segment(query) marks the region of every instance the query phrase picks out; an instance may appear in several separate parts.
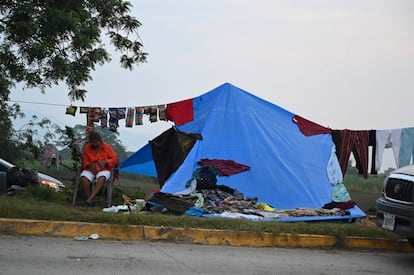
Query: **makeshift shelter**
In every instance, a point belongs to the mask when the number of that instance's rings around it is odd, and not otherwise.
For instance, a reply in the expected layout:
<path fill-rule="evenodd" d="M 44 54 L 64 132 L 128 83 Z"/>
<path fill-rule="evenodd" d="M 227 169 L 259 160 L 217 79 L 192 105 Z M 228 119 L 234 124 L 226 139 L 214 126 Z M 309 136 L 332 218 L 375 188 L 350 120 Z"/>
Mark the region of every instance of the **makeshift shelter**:
<path fill-rule="evenodd" d="M 332 201 L 332 190 L 336 184 L 342 182 L 342 172 L 335 154 L 335 147 L 329 129 L 322 127 L 228 83 L 226 83 L 206 93 L 186 101 L 186 109 L 181 111 L 192 113 L 187 115 L 175 110 L 180 116 L 180 123 L 174 120 L 176 125 L 172 128 L 180 133 L 197 134 L 201 137 L 193 140 L 192 144 L 185 153 L 182 161 L 167 174 L 163 173 L 161 192 L 172 194 L 180 193 L 187 188 L 195 170 L 200 167 L 200 160 L 215 161 L 229 161 L 246 168 L 217 178 L 217 184 L 225 185 L 238 190 L 248 197 L 257 197 L 257 201 L 265 203 L 277 209 L 310 208 L 319 208 Z M 152 144 L 155 139 L 122 163 L 121 171 L 143 174 L 158 177 L 160 169 L 154 162 Z M 345 217 L 329 217 L 332 218 L 358 218 L 366 215 L 356 206 L 350 209 L 350 215 Z M 187 108 L 190 101 L 192 108 Z"/>

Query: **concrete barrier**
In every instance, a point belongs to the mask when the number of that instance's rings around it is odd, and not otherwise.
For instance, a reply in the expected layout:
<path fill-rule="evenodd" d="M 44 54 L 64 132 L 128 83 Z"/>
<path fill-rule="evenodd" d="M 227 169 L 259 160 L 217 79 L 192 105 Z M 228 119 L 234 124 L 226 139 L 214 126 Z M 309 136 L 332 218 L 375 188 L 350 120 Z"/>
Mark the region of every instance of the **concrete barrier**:
<path fill-rule="evenodd" d="M 181 228 L 161 227 L 138 225 L 119 225 L 79 222 L 53 221 L 21 219 L 0 218 L 0 234 L 16 234 L 40 236 L 55 237 L 65 237 L 74 238 L 78 236 L 89 236 L 92 234 L 99 234 L 99 239 L 130 240 L 165 241 L 169 242 L 193 244 L 220 245 L 261 247 L 311 248 L 365 249 L 387 251 L 410 253 L 414 253 L 414 250 L 406 240 L 391 240 L 370 238 L 352 237 L 347 237 L 341 240 L 337 240 L 335 236 L 331 236 L 304 234 L 273 233 L 223 230 L 192 228 Z"/>

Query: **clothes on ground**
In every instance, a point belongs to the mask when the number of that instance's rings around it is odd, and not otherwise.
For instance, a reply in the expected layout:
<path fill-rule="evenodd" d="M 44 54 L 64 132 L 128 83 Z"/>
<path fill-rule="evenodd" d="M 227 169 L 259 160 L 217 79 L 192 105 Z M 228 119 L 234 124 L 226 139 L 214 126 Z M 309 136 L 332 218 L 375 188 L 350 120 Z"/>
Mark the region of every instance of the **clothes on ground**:
<path fill-rule="evenodd" d="M 332 209 L 337 208 L 343 210 L 345 210 L 354 207 L 356 205 L 355 201 L 351 200 L 344 202 L 333 202 L 333 201 L 324 205 L 322 208 L 327 209 Z"/>
<path fill-rule="evenodd" d="M 155 203 L 155 205 L 161 205 L 169 210 L 171 213 L 176 214 L 182 214 L 186 211 L 193 206 L 197 199 L 197 197 L 189 195 L 177 196 L 170 194 L 161 192 L 157 192 L 152 195 L 151 199 L 147 200 L 146 207 L 151 207 L 152 203 Z"/>
<path fill-rule="evenodd" d="M 216 188 L 204 189 L 197 190 L 191 194 L 181 195 L 176 195 L 160 192 L 154 193 L 152 197 L 148 199 L 144 210 L 146 211 L 169 214 L 183 214 L 191 216 L 218 217 L 234 218 L 254 220 L 272 220 L 292 217 L 341 216 L 351 215 L 346 209 L 352 208 L 355 204 L 352 200 L 340 203 L 334 202 L 328 203 L 319 208 L 298 208 L 287 210 L 281 209 L 277 209 L 262 202 L 257 203 L 257 198 L 253 197 L 247 197 L 242 193 L 236 189 L 223 185 L 216 185 Z M 202 195 L 202 200 L 199 199 Z"/>

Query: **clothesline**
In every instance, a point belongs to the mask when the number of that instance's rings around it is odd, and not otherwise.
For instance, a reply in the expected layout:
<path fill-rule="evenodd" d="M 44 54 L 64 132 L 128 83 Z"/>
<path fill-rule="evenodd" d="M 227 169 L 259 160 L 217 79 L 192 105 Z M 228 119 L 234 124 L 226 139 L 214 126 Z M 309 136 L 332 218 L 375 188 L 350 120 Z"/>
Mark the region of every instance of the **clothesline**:
<path fill-rule="evenodd" d="M 115 131 L 119 126 L 118 121 L 121 119 L 126 119 L 125 127 L 132 127 L 135 120 L 135 125 L 143 125 L 142 116 L 147 114 L 150 122 L 155 122 L 159 120 L 172 121 L 178 126 L 193 120 L 192 99 L 187 99 L 180 101 L 171 103 L 134 107 L 98 107 L 80 106 L 50 103 L 15 100 L 9 100 L 9 102 L 35 104 L 41 105 L 58 106 L 66 107 L 66 114 L 69 115 L 76 116 L 78 108 L 80 114 L 86 114 L 87 118 L 87 128 L 93 128 L 95 122 L 100 122 L 103 128 L 107 127 L 108 119 L 109 114 L 109 129 Z"/>
<path fill-rule="evenodd" d="M 90 107 L 86 105 L 80 106 L 79 104 L 79 106 L 72 104 L 61 104 L 55 103 L 37 102 L 31 101 L 13 100 L 8 100 L 8 102 L 18 103 L 33 104 L 51 106 L 69 107 L 83 108 L 81 107 Z M 99 106 L 102 108 L 108 109 L 111 107 L 107 106 Z M 161 105 L 159 104 L 158 104 L 156 105 Z M 153 106 L 151 105 L 150 105 L 148 106 Z M 129 108 L 127 107 L 126 107 L 124 108 Z"/>
<path fill-rule="evenodd" d="M 368 174 L 368 147 L 373 146 L 371 159 L 372 161 L 371 174 L 376 174 L 381 167 L 383 152 L 385 148 L 392 148 L 397 167 L 408 164 L 411 162 L 414 145 L 414 127 L 387 129 L 354 130 L 346 129 L 333 129 L 322 126 L 299 116 L 295 115 L 292 119 L 299 127 L 303 134 L 307 136 L 315 134 L 331 134 L 337 149 L 337 154 L 344 174 L 347 166 L 351 151 L 356 159 L 358 169 L 366 178 Z M 182 125 L 193 120 L 194 116 L 192 99 L 188 99 L 172 103 L 138 107 L 118 107 L 114 108 L 96 107 L 79 107 L 79 114 L 86 114 L 87 126 L 86 133 L 88 137 L 88 134 L 94 127 L 95 122 L 100 122 L 102 128 L 107 128 L 109 122 L 109 130 L 116 132 L 119 125 L 119 120 L 125 119 L 125 127 L 130 127 L 143 124 L 143 115 L 148 115 L 150 123 L 160 120 L 167 121 L 173 121 L 177 126 Z M 38 104 L 60 106 L 66 106 L 66 114 L 75 116 L 78 106 L 48 103 L 21 101 L 10 101 L 12 102 Z"/>
<path fill-rule="evenodd" d="M 51 103 L 37 102 L 27 101 L 13 100 L 9 100 L 9 102 L 19 103 L 36 104 L 41 105 L 56 106 L 60 106 L 65 107 L 69 105 L 65 104 L 59 104 Z"/>
<path fill-rule="evenodd" d="M 384 150 L 386 148 L 392 148 L 395 162 L 397 168 L 404 166 L 409 165 L 414 156 L 414 127 L 386 129 L 357 130 L 343 129 L 330 129 L 296 115 L 291 120 L 297 124 L 301 132 L 306 136 L 310 136 L 320 134 L 330 134 L 336 147 L 336 152 L 343 174 L 345 174 L 351 153 L 355 156 L 356 166 L 360 173 L 366 178 L 368 177 L 368 155 L 369 147 L 372 146 L 371 159 L 371 174 L 377 174 L 381 167 Z"/>

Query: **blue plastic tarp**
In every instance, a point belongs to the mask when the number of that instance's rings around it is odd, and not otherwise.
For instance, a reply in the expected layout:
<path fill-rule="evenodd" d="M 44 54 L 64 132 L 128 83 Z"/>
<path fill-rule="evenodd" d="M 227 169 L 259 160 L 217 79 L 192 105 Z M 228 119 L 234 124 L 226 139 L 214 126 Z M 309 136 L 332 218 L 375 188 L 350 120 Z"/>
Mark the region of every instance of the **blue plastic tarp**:
<path fill-rule="evenodd" d="M 330 134 L 320 134 L 309 136 L 305 136 L 293 121 L 294 114 L 274 104 L 260 98 L 228 83 L 226 83 L 198 97 L 193 98 L 193 106 L 194 120 L 176 128 L 181 131 L 201 134 L 202 140 L 197 141 L 187 157 L 176 172 L 165 182 L 160 191 L 173 194 L 185 190 L 187 182 L 191 180 L 194 170 L 200 167 L 197 162 L 203 159 L 231 160 L 250 167 L 250 170 L 228 176 L 218 176 L 217 184 L 225 185 L 238 190 L 248 197 L 257 197 L 258 202 L 264 202 L 275 208 L 282 209 L 305 208 L 318 208 L 331 202 L 331 194 L 334 184 L 328 176 L 328 167 L 335 147 Z M 155 166 L 150 159 L 148 145 L 146 145 L 122 164 L 121 170 L 155 176 Z M 356 206 L 352 212 L 351 217 L 362 217 L 366 215 Z M 136 161 L 138 156 L 144 156 L 143 160 Z M 339 162 L 334 168 L 340 172 Z"/>

